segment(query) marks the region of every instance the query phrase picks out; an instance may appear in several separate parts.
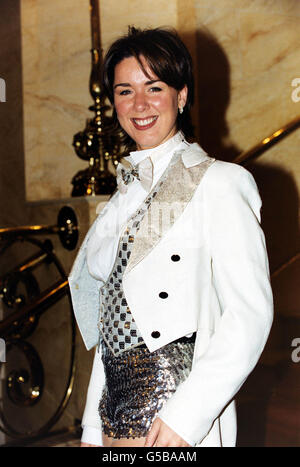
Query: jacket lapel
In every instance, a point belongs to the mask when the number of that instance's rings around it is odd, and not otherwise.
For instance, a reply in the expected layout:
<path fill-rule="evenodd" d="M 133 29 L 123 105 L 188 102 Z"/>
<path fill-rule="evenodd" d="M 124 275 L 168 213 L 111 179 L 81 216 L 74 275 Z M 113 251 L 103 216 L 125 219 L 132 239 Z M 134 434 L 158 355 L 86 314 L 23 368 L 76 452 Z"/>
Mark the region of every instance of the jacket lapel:
<path fill-rule="evenodd" d="M 160 188 L 141 222 L 140 227 L 135 237 L 134 244 L 124 275 L 128 274 L 132 268 L 138 264 L 158 243 L 180 216 L 191 199 L 203 176 L 208 168 L 216 159 L 210 157 L 195 143 L 182 152 L 173 154 L 176 162 L 168 171 L 167 177 Z"/>

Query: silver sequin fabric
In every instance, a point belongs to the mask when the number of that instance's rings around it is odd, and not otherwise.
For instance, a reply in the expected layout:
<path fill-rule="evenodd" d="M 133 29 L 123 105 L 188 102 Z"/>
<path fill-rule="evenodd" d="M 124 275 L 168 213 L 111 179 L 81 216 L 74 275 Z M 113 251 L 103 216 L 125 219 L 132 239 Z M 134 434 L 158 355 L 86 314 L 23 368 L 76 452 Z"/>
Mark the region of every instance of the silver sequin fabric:
<path fill-rule="evenodd" d="M 105 371 L 106 382 L 99 405 L 99 412 L 102 423 L 102 430 L 108 436 L 116 439 L 123 438 L 137 438 L 146 436 L 155 418 L 163 406 L 176 390 L 179 384 L 187 378 L 191 370 L 194 350 L 194 337 L 189 338 L 183 337 L 151 353 L 145 345 L 131 349 L 115 357 L 102 340 L 102 359 Z"/>

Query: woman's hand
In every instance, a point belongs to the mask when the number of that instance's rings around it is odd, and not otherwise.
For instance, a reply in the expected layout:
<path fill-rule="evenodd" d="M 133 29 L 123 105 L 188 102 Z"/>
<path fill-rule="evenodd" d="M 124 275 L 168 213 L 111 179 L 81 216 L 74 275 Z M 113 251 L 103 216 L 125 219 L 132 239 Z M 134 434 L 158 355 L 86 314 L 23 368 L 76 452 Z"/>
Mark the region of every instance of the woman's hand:
<path fill-rule="evenodd" d="M 144 447 L 192 447 L 183 439 L 167 425 L 158 417 L 154 421 L 150 430 L 146 438 Z"/>

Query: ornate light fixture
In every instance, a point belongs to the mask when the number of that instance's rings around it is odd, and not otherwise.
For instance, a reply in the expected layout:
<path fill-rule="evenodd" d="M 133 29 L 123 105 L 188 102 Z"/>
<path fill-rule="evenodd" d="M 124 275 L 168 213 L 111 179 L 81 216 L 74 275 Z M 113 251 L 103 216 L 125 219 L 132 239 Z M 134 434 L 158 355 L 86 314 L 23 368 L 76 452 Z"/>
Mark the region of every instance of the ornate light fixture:
<path fill-rule="evenodd" d="M 89 85 L 90 93 L 94 101 L 94 105 L 90 106 L 89 110 L 93 111 L 96 115 L 91 119 L 87 119 L 86 128 L 82 131 L 74 135 L 73 144 L 76 153 L 81 159 L 89 161 L 89 168 L 79 171 L 72 179 L 73 188 L 72 192 L 72 196 L 88 196 L 102 194 L 111 194 L 116 187 L 116 176 L 107 168 L 110 160 L 112 164 L 112 167 L 116 166 L 120 157 L 121 138 L 119 132 L 114 128 L 112 116 L 106 114 L 112 108 L 105 104 L 105 97 L 102 91 L 100 82 L 102 62 L 102 51 L 100 43 L 100 31 L 99 8 L 98 0 L 90 0 L 92 43 L 91 56 L 92 54 L 92 66 Z"/>

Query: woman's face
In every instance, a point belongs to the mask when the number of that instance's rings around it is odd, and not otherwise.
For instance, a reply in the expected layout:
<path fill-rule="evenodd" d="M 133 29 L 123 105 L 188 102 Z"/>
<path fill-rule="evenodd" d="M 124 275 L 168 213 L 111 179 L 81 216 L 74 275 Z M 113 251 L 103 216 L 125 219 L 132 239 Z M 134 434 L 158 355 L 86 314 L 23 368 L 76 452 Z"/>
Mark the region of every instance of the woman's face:
<path fill-rule="evenodd" d="M 187 92 L 186 86 L 180 91 L 175 90 L 157 77 L 149 67 L 144 59 L 142 58 L 143 65 L 149 77 L 145 75 L 138 62 L 134 57 L 124 58 L 115 68 L 114 85 L 114 103 L 120 125 L 124 130 L 136 143 L 138 150 L 153 148 L 163 143 L 177 133 L 176 120 L 179 106 L 185 107 Z"/>

